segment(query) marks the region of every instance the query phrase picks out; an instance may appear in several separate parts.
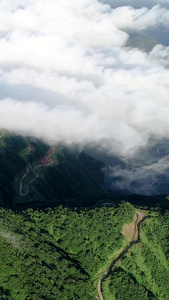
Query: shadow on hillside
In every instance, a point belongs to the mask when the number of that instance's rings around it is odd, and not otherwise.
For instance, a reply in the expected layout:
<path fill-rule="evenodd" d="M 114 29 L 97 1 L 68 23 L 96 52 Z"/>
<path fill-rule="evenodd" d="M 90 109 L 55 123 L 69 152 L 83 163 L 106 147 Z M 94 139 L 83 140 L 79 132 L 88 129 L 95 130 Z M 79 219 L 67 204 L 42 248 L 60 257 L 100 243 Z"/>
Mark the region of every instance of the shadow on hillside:
<path fill-rule="evenodd" d="M 119 204 L 124 201 L 127 201 L 136 207 L 144 209 L 153 210 L 160 209 L 162 212 L 169 208 L 169 200 L 167 200 L 166 195 L 149 196 L 139 195 L 133 195 L 127 194 L 129 195 L 120 194 L 119 192 L 115 192 L 109 191 L 111 192 L 102 191 L 104 192 L 99 192 L 94 195 L 74 198 L 57 199 L 56 201 L 36 202 L 24 202 L 16 204 L 15 203 L 7 202 L 2 205 L 5 208 L 10 208 L 16 210 L 23 210 L 28 208 L 39 209 L 53 208 L 60 205 L 64 207 L 73 208 L 71 209 L 77 208 L 81 209 L 84 208 L 88 208 L 90 209 L 96 207 L 100 207 L 105 206 L 107 207 L 120 205 Z"/>

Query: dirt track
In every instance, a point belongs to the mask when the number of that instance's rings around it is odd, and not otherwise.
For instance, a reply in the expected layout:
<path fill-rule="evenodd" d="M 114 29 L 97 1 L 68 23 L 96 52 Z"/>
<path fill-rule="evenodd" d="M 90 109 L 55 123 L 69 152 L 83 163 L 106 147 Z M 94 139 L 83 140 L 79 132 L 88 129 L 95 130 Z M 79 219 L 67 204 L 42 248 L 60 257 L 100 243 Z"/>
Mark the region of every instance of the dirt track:
<path fill-rule="evenodd" d="M 33 150 L 34 150 L 34 147 L 30 145 L 28 145 L 28 149 L 27 152 L 26 152 L 20 156 L 24 156 L 28 154 Z"/>
<path fill-rule="evenodd" d="M 149 217 L 144 214 L 144 213 L 137 211 L 136 210 L 136 214 L 135 214 L 133 223 L 130 224 L 128 224 L 130 225 L 132 229 L 132 239 L 130 240 L 130 244 L 113 260 L 111 264 L 107 270 L 100 279 L 98 283 L 98 292 L 100 300 L 104 300 L 103 295 L 101 289 L 101 285 L 103 281 L 107 276 L 116 262 L 122 258 L 128 251 L 133 245 L 139 242 L 139 229 L 141 222 L 142 222 L 147 218 Z M 127 224 L 123 226 L 123 232 L 125 231 L 124 228 L 125 226 L 129 226 Z M 133 225 L 132 227 L 131 224 Z M 134 227 L 134 232 L 133 230 Z"/>
<path fill-rule="evenodd" d="M 37 174 L 36 170 L 41 167 L 45 167 L 49 166 L 53 163 L 53 159 L 52 161 L 51 157 L 54 153 L 55 152 L 55 148 L 53 147 L 51 148 L 52 150 L 48 156 L 48 159 L 49 161 L 45 163 L 42 163 L 38 165 L 34 168 L 34 172 L 35 176 L 32 180 L 29 181 L 26 188 L 26 192 L 24 194 L 23 191 L 23 181 L 24 179 L 27 175 L 29 171 L 28 165 L 26 168 L 26 171 L 24 175 L 22 177 L 20 181 L 19 188 L 19 195 L 22 196 L 26 196 L 28 194 L 30 185 L 39 177 L 38 172 Z"/>

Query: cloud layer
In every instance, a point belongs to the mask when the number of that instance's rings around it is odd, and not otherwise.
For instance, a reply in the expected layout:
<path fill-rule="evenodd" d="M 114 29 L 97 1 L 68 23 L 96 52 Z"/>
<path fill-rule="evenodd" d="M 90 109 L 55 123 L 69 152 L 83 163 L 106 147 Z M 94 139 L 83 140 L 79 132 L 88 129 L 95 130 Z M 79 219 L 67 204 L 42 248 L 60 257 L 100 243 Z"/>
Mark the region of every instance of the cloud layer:
<path fill-rule="evenodd" d="M 169 182 L 169 155 L 165 155 L 167 156 L 161 158 L 155 162 L 151 163 L 146 161 L 146 163 L 142 165 L 136 166 L 131 165 L 126 168 L 122 168 L 119 166 L 113 166 L 115 167 L 110 166 L 104 170 L 105 172 L 105 184 L 110 188 L 114 190 L 119 190 L 127 193 L 138 194 L 150 195 L 161 194 L 169 194 L 168 180 Z"/>
<path fill-rule="evenodd" d="M 169 137 L 169 69 L 169 48 L 158 45 L 149 53 L 144 53 L 136 49 L 131 49 L 124 47 L 128 37 L 126 30 L 140 30 L 162 26 L 166 29 L 169 25 L 169 12 L 167 8 L 157 5 L 149 9 L 145 8 L 135 9 L 131 7 L 121 7 L 113 9 L 108 5 L 95 0 L 71 0 L 42 0 L 18 0 L 12 1 L 1 0 L 0 6 L 0 127 L 45 139 L 49 143 L 54 144 L 61 142 L 69 145 L 76 144 L 84 145 L 95 144 L 113 153 L 117 153 L 122 156 L 131 155 L 141 147 L 146 145 L 151 138 L 158 140 Z"/>

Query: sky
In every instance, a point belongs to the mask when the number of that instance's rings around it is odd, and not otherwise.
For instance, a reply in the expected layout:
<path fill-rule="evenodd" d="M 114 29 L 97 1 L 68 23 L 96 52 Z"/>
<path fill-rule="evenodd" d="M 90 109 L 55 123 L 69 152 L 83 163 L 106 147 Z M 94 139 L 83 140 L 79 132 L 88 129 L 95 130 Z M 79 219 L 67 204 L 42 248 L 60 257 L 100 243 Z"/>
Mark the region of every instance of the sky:
<path fill-rule="evenodd" d="M 136 0 L 104 0 L 100 0 L 101 3 L 105 3 L 110 5 L 112 8 L 116 8 L 120 6 L 130 6 L 134 8 L 139 8 L 146 7 L 150 9 L 151 8 L 155 5 L 159 4 L 166 8 L 169 8 L 169 0 Z"/>
<path fill-rule="evenodd" d="M 146 147 L 151 139 L 159 141 L 164 138 L 169 138 L 169 47 L 158 43 L 149 54 L 134 48 L 125 47 L 128 37 L 127 30 L 135 30 L 141 33 L 150 31 L 154 32 L 159 30 L 168 31 L 169 25 L 169 0 L 162 1 L 149 0 L 149 6 L 145 7 L 146 1 L 132 1 L 62 0 L 0 0 L 0 127 L 25 135 L 30 135 L 43 139 L 51 145 L 62 143 L 69 146 L 76 145 L 84 146 L 89 145 L 95 145 L 99 148 L 122 157 L 127 157 L 135 154 L 140 148 Z M 134 6 L 135 2 L 140 4 Z"/>

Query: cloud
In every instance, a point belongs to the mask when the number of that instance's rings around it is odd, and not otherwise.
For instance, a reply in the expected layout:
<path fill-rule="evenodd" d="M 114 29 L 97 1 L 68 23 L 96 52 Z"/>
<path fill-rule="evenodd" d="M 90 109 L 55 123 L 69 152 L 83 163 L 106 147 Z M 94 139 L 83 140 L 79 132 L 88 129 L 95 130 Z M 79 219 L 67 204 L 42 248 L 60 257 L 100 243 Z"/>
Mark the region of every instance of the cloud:
<path fill-rule="evenodd" d="M 168 194 L 169 190 L 168 188 L 169 172 L 168 173 L 169 167 L 169 155 L 165 155 L 167 156 L 163 157 L 152 163 L 148 162 L 142 165 L 141 164 L 130 167 L 125 168 L 121 168 L 119 165 L 114 167 L 110 166 L 104 170 L 106 175 L 106 181 L 109 181 L 109 187 L 116 190 L 124 190 L 122 191 L 138 194 L 150 195 L 155 194 L 164 194 L 164 193 Z"/>
<path fill-rule="evenodd" d="M 95 114 L 84 114 L 82 111 L 73 109 L 68 106 L 58 106 L 50 109 L 45 105 L 41 103 L 20 102 L 8 98 L 0 101 L 0 124 L 3 124 L 3 127 L 7 129 L 41 138 L 52 144 L 61 143 L 68 145 L 72 145 L 74 143 L 84 145 L 88 144 L 93 145 L 98 144 L 101 148 L 109 150 L 111 152 L 114 146 L 117 152 L 117 150 L 121 151 L 121 147 L 124 147 L 124 152 L 134 146 L 135 142 L 133 141 L 133 137 L 138 144 L 142 142 L 136 130 L 128 126 L 124 123 L 116 121 L 110 121 Z M 9 118 L 6 118 L 7 114 Z"/>
<path fill-rule="evenodd" d="M 135 9 L 131 7 L 127 6 L 121 7 L 118 8 L 113 11 L 114 23 L 119 28 L 127 28 L 137 30 L 141 30 L 146 29 L 150 27 L 157 27 L 160 25 L 164 27 L 168 27 L 169 25 L 169 10 L 159 5 L 155 5 L 150 9 L 143 7 L 139 9 Z"/>
<path fill-rule="evenodd" d="M 141 147 L 145 147 L 151 138 L 158 140 L 169 137 L 168 127 L 169 101 L 169 72 L 167 68 L 169 63 L 169 48 L 158 45 L 148 54 L 135 49 L 126 48 L 125 44 L 128 38 L 127 29 L 136 29 L 140 30 L 154 26 L 168 26 L 169 12 L 166 8 L 156 5 L 150 9 L 145 8 L 137 9 L 129 7 L 122 7 L 115 9 L 96 0 L 74 0 L 70 1 L 64 0 L 7 1 L 3 0 L 0 4 L 0 109 L 0 127 L 30 135 L 42 138 L 51 144 L 64 143 L 68 145 L 77 144 L 83 145 L 94 144 L 103 149 L 121 156 L 128 156 L 135 153 Z"/>
<path fill-rule="evenodd" d="M 151 8 L 155 5 L 157 4 L 161 4 L 163 6 L 167 8 L 169 8 L 169 0 L 148 0 L 150 1 L 144 0 L 136 0 L 138 1 L 132 0 L 128 0 L 126 3 L 126 0 L 103 0 L 99 2 L 101 2 L 107 4 L 109 4 L 111 7 L 116 8 L 120 6 L 131 6 L 135 8 L 139 8 L 144 7 Z"/>

